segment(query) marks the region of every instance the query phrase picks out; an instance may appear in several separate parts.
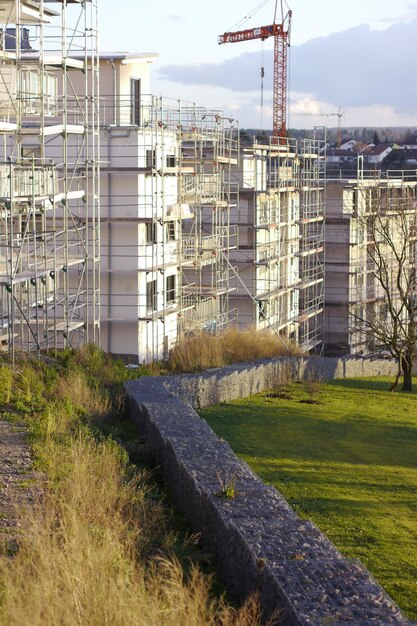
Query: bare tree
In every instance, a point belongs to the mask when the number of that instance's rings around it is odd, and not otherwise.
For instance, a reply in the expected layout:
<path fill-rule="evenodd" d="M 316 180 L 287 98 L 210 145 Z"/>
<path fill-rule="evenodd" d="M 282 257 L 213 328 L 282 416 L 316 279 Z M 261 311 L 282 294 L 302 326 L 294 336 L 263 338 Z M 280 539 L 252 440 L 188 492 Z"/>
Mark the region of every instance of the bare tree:
<path fill-rule="evenodd" d="M 363 211 L 358 213 L 358 224 L 363 230 L 366 241 L 366 283 L 359 306 L 349 311 L 352 327 L 357 331 L 366 333 L 374 348 L 388 351 L 398 364 L 397 376 L 391 389 L 395 389 L 401 376 L 403 377 L 402 390 L 412 391 L 412 370 L 417 357 L 417 318 L 416 241 L 417 211 L 415 183 L 404 184 L 401 180 L 396 182 L 388 180 L 374 189 Z"/>

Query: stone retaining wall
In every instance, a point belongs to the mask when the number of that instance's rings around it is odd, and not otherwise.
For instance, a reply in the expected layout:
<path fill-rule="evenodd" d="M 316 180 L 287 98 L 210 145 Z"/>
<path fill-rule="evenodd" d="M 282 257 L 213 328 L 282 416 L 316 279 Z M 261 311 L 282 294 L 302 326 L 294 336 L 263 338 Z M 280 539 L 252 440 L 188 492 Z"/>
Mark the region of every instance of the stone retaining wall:
<path fill-rule="evenodd" d="M 381 360 L 357 357 L 336 358 L 318 357 L 279 357 L 279 358 L 240 363 L 195 374 L 185 374 L 163 377 L 164 384 L 178 397 L 195 408 L 200 408 L 216 404 L 229 402 L 235 399 L 246 397 L 272 387 L 276 382 L 290 380 L 303 380 L 310 376 L 316 376 L 322 380 L 326 381 L 342 378 L 350 378 L 372 376 L 395 376 L 397 369 L 396 363 L 391 360 Z"/>
<path fill-rule="evenodd" d="M 193 528 L 202 533 L 202 540 L 216 557 L 217 567 L 228 588 L 242 598 L 255 591 L 259 592 L 265 618 L 277 611 L 276 623 L 285 626 L 330 626 L 411 625 L 360 562 L 345 559 L 314 524 L 300 519 L 276 489 L 263 483 L 242 460 L 238 459 L 227 443 L 219 439 L 205 421 L 196 414 L 192 407 L 227 401 L 268 388 L 271 381 L 281 377 L 304 378 L 312 369 L 326 379 L 344 376 L 390 374 L 387 361 L 375 362 L 368 369 L 362 359 L 282 359 L 240 364 L 199 374 L 164 377 L 147 377 L 126 383 L 130 414 L 149 443 L 179 508 L 184 512 Z M 220 482 L 228 482 L 233 475 L 237 478 L 235 498 L 225 498 L 220 495 Z"/>

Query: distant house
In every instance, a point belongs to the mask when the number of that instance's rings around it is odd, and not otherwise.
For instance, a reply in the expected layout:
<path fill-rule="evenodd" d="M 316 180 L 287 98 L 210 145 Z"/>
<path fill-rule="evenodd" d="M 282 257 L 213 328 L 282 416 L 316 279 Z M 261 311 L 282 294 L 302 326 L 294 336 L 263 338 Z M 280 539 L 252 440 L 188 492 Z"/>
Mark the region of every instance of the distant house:
<path fill-rule="evenodd" d="M 350 139 L 339 146 L 339 149 L 342 150 L 346 150 L 350 151 L 355 149 L 359 142 L 356 140 L 352 138 Z"/>
<path fill-rule="evenodd" d="M 388 154 L 392 151 L 392 147 L 387 145 L 382 145 L 378 146 L 372 145 L 368 145 L 362 152 L 364 159 L 367 164 L 374 165 L 381 164 Z"/>
<path fill-rule="evenodd" d="M 328 165 L 341 165 L 343 164 L 348 165 L 352 165 L 356 163 L 357 158 L 357 154 L 350 150 L 343 149 L 339 148 L 332 148 L 327 150 L 326 157 L 326 161 Z"/>

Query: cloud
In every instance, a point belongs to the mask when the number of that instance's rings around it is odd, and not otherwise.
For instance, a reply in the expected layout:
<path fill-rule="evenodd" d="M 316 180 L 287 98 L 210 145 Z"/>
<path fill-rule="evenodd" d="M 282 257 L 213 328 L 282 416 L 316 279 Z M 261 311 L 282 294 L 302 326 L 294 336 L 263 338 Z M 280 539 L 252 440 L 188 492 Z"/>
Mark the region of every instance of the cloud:
<path fill-rule="evenodd" d="M 233 91 L 244 92 L 253 91 L 258 89 L 260 84 L 260 77 L 259 56 L 251 53 L 246 53 L 242 55 L 221 63 L 211 63 L 187 65 L 171 65 L 160 68 L 159 75 L 164 79 L 183 84 L 206 85 L 229 88 Z M 258 75 L 259 80 L 255 79 Z"/>
<path fill-rule="evenodd" d="M 293 115 L 319 115 L 323 113 L 322 108 L 322 104 L 318 100 L 308 97 L 302 97 L 292 102 L 291 111 Z"/>
<path fill-rule="evenodd" d="M 180 15 L 176 14 L 168 14 L 170 15 L 166 15 L 166 20 L 177 23 L 184 22 L 184 18 Z"/>
<path fill-rule="evenodd" d="M 333 111 L 340 105 L 343 109 L 352 108 L 364 110 L 368 107 L 387 107 L 396 114 L 409 115 L 416 114 L 417 91 L 415 42 L 417 38 L 417 19 L 408 23 L 393 24 L 385 30 L 374 31 L 366 24 L 345 31 L 314 39 L 302 45 L 290 48 L 290 92 L 300 92 L 304 95 L 295 103 L 296 112 L 320 112 L 321 103 L 333 103 Z M 163 67 L 159 72 L 165 79 L 186 85 L 208 85 L 225 88 L 241 96 L 245 93 L 252 97 L 260 91 L 260 67 L 258 54 L 249 52 L 220 63 L 209 63 L 197 65 L 172 65 Z M 272 86 L 272 54 L 270 52 L 265 83 L 269 81 Z M 417 4 L 411 4 L 410 11 L 417 10 Z"/>
<path fill-rule="evenodd" d="M 417 36 L 417 20 L 407 24 L 396 24 L 384 31 L 373 31 L 366 25 L 311 41 L 295 50 L 293 58 L 292 87 L 310 93 L 315 97 L 339 103 L 343 107 L 359 107 L 381 104 L 392 106 L 396 109 L 406 111 L 415 110 L 417 91 L 416 83 L 412 78 L 416 73 L 415 41 Z"/>
<path fill-rule="evenodd" d="M 374 18 L 372 21 L 373 24 L 384 23 L 384 24 L 388 23 L 392 24 L 402 22 L 408 22 L 417 19 L 417 4 L 413 3 L 408 5 L 408 11 L 402 15 L 398 17 L 394 18 L 393 17 L 389 18 Z"/>

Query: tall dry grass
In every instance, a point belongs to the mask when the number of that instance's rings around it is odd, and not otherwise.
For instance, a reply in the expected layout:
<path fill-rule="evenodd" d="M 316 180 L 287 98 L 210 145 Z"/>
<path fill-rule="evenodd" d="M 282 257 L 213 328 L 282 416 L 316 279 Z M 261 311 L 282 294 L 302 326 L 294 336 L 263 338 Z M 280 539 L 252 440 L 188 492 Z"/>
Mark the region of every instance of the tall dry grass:
<path fill-rule="evenodd" d="M 0 574 L 2 582 L 2 600 L 0 618 L 1 626 L 54 626 L 58 624 L 68 626 L 103 626 L 107 624 L 114 626 L 168 626 L 189 625 L 250 626 L 259 623 L 259 608 L 252 599 L 240 610 L 228 607 L 223 599 L 213 599 L 210 592 L 210 580 L 193 567 L 187 580 L 178 561 L 168 558 L 147 558 L 150 547 L 165 525 L 164 515 L 158 504 L 147 500 L 147 477 L 139 474 L 127 481 L 125 460 L 119 448 L 112 442 L 98 443 L 81 430 L 77 438 L 64 448 L 54 447 L 50 451 L 51 475 L 60 478 L 52 484 L 37 507 L 26 516 L 18 554 L 13 560 L 0 560 Z"/>
<path fill-rule="evenodd" d="M 96 419 L 109 413 L 109 395 L 88 375 L 83 375 L 81 368 L 51 370 L 35 365 L 36 379 L 44 385 L 44 405 L 39 402 L 39 384 L 33 398 L 26 382 L 35 378 L 17 367 L 12 373 L 15 381 L 23 381 L 19 389 L 12 385 L 9 401 L 21 400 L 21 412 L 26 415 L 38 463 L 46 473 L 47 487 L 34 507 L 21 513 L 23 531 L 19 540 L 19 549 L 14 558 L 0 557 L 0 626 L 106 626 L 255 626 L 260 620 L 258 603 L 252 598 L 240 610 L 228 606 L 223 598 L 214 597 L 211 592 L 211 579 L 192 566 L 186 575 L 178 560 L 171 556 L 172 533 L 168 526 L 167 515 L 160 502 L 148 496 L 152 489 L 146 470 L 135 470 L 129 465 L 126 452 L 112 439 L 97 439 L 88 428 L 90 414 Z M 11 378 L 2 371 L 5 381 Z"/>
<path fill-rule="evenodd" d="M 174 372 L 185 372 L 196 371 L 214 367 L 221 367 L 235 362 L 299 354 L 300 350 L 293 344 L 283 342 L 276 334 L 269 332 L 259 332 L 255 330 L 240 331 L 231 329 L 220 335 L 213 335 L 203 332 L 191 338 L 182 340 L 171 350 L 169 358 L 169 369 Z"/>
<path fill-rule="evenodd" d="M 81 410 L 91 417 L 99 415 L 104 415 L 111 410 L 111 402 L 109 394 L 104 390 L 100 389 L 96 384 L 89 383 L 84 374 L 79 371 L 71 371 L 59 377 L 55 389 L 55 398 L 65 402 L 69 400 L 76 410 Z"/>

